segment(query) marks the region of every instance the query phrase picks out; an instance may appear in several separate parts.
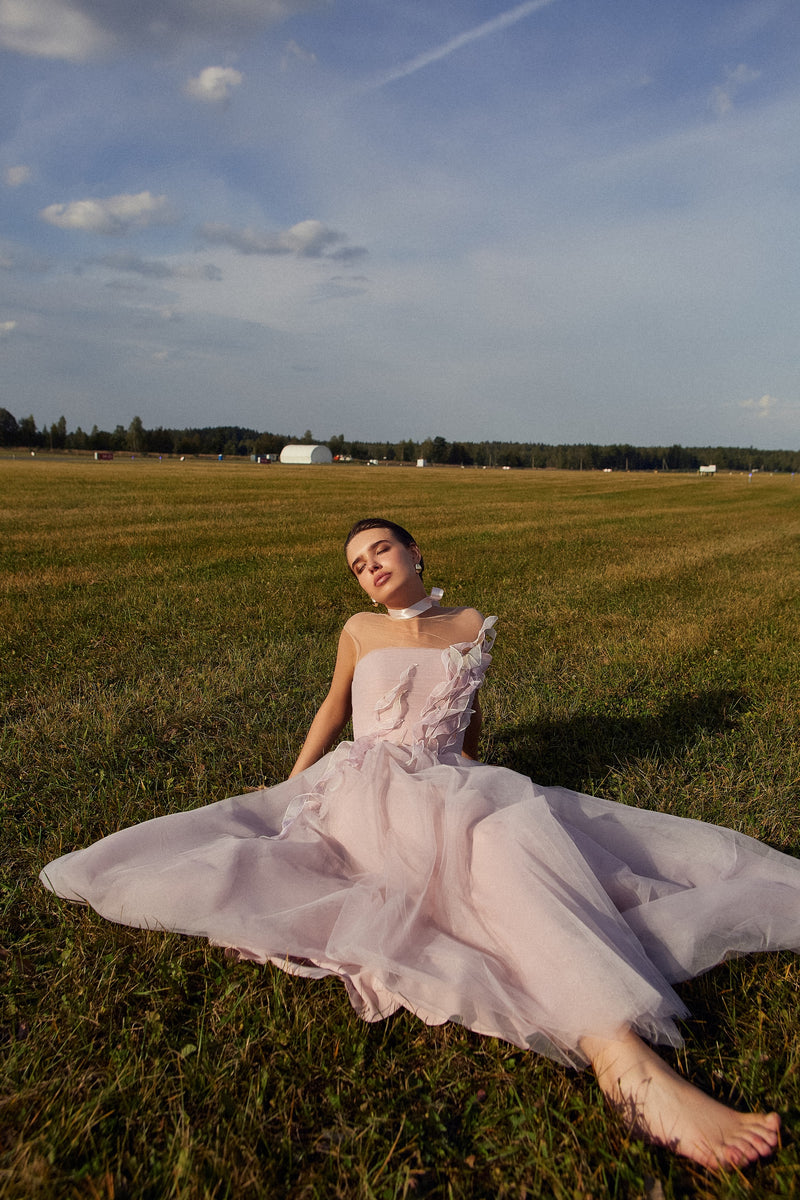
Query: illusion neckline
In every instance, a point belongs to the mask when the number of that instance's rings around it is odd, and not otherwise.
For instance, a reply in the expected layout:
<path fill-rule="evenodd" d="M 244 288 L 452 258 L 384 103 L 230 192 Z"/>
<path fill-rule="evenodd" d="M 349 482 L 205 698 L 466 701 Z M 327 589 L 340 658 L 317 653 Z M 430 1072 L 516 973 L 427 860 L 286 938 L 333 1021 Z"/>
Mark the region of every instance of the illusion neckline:
<path fill-rule="evenodd" d="M 433 607 L 439 607 L 439 603 L 444 593 L 442 588 L 432 588 L 431 593 L 408 607 L 399 609 L 387 607 L 387 616 L 393 620 L 404 620 L 416 617 Z"/>

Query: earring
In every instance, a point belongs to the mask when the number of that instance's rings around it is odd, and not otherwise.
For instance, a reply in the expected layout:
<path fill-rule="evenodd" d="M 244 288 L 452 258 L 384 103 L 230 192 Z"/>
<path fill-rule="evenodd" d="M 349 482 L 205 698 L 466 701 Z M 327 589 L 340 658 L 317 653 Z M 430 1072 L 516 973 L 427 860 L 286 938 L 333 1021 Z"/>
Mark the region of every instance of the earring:
<path fill-rule="evenodd" d="M 415 564 L 415 568 L 416 572 L 421 574 L 423 569 L 421 564 L 422 563 L 418 562 Z"/>
<path fill-rule="evenodd" d="M 372 598 L 371 603 L 372 601 L 372 605 L 377 607 L 379 603 L 375 598 Z"/>

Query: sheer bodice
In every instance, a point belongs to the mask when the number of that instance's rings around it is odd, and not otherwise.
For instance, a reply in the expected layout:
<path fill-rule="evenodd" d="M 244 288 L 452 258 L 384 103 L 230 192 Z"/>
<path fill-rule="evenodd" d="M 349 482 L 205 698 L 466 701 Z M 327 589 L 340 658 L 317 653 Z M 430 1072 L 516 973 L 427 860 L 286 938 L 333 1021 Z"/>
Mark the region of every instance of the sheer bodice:
<path fill-rule="evenodd" d="M 370 646 L 369 628 L 366 637 L 359 637 L 358 626 L 351 634 L 359 652 L 352 689 L 354 735 L 357 742 L 363 738 L 382 739 L 441 757 L 444 753 L 460 753 L 472 710 L 472 699 L 491 661 L 490 648 L 494 640 L 494 616 L 482 621 L 477 632 L 470 640 L 452 641 L 453 636 L 474 630 L 474 610 L 458 610 L 456 614 L 443 613 L 413 621 L 420 629 L 409 629 L 410 622 L 393 622 L 385 631 L 392 639 L 406 644 Z"/>

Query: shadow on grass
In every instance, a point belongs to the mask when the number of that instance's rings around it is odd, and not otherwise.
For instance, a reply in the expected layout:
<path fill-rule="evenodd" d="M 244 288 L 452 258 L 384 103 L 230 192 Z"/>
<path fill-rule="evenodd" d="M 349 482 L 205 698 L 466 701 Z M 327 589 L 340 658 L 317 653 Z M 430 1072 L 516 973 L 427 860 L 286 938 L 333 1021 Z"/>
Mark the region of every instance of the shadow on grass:
<path fill-rule="evenodd" d="M 490 761 L 525 774 L 543 784 L 557 785 L 580 791 L 629 763 L 645 758 L 665 763 L 685 755 L 704 737 L 719 737 L 737 727 L 737 712 L 747 700 L 746 694 L 734 689 L 672 697 L 659 712 L 628 715 L 624 713 L 626 697 L 610 695 L 606 711 L 578 713 L 564 720 L 530 722 L 500 731 L 491 738 Z"/>

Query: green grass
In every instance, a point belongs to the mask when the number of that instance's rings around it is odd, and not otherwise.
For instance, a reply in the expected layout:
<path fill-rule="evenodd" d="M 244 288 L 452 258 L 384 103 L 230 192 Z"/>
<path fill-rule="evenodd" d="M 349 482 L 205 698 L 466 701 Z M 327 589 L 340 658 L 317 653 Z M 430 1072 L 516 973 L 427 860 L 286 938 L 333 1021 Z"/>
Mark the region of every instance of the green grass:
<path fill-rule="evenodd" d="M 447 603 L 470 603 L 501 616 L 494 663 L 484 691 L 484 757 L 539 778 L 639 805 L 727 824 L 800 854 L 799 617 L 800 481 L 785 476 L 721 477 L 399 469 L 254 467 L 249 464 L 118 460 L 111 464 L 41 457 L 0 461 L 2 701 L 2 1097 L 0 1101 L 0 1195 L 12 1197 L 559 1197 L 793 1196 L 800 1190 L 800 1155 L 793 1139 L 800 1102 L 799 969 L 791 954 L 737 961 L 679 989 L 694 1013 L 677 1067 L 723 1100 L 782 1111 L 788 1136 L 778 1156 L 743 1175 L 716 1179 L 636 1140 L 604 1109 L 593 1080 L 456 1027 L 427 1029 L 407 1013 L 370 1027 L 353 1015 L 340 984 L 292 979 L 273 969 L 227 963 L 220 951 L 189 939 L 119 928 L 43 892 L 35 878 L 48 859 L 126 824 L 278 781 L 287 774 L 330 675 L 339 627 L 363 601 L 343 562 L 340 542 L 353 519 L 384 512 L 412 529 L 425 549 L 428 583 L 445 586 Z"/>

